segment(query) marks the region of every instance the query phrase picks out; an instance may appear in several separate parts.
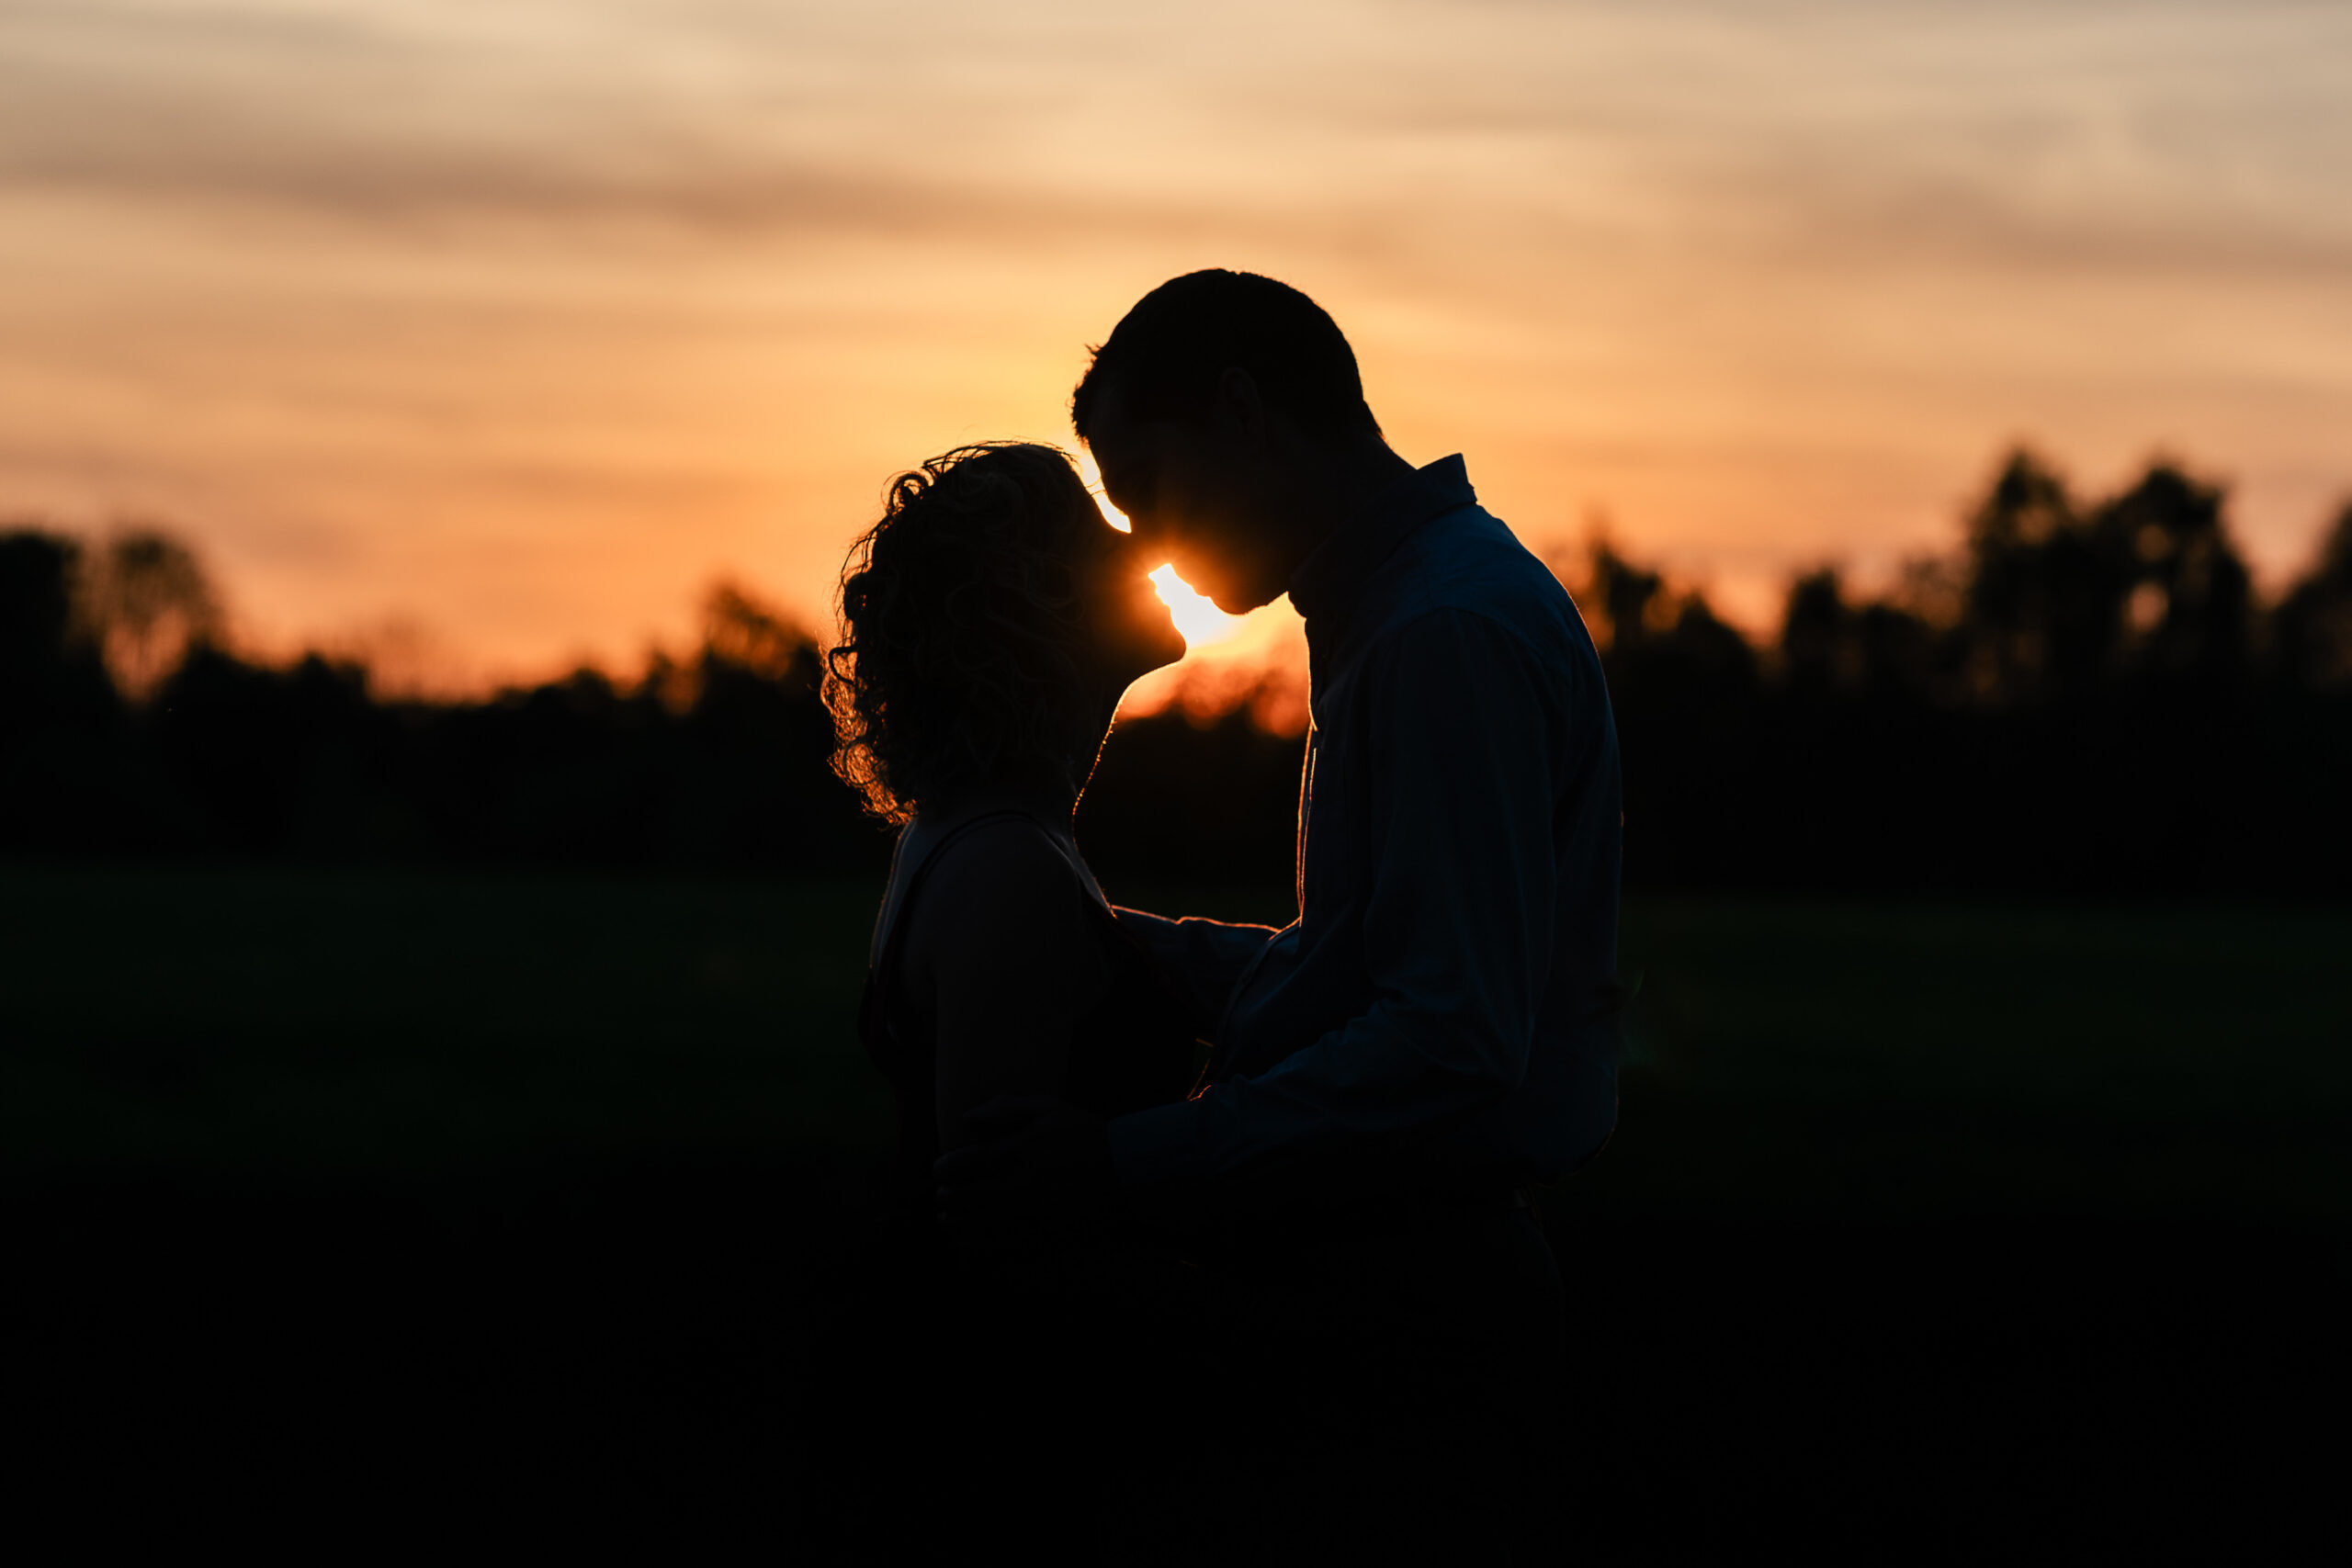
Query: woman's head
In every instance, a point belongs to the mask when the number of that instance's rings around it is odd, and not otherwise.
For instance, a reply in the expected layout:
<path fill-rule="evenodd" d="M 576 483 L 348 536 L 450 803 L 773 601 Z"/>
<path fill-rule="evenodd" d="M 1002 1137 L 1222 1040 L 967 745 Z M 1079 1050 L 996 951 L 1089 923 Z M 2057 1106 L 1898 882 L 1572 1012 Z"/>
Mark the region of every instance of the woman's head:
<path fill-rule="evenodd" d="M 1062 451 L 1033 444 L 995 443 L 956 448 L 893 479 L 881 518 L 854 545 L 840 589 L 841 642 L 829 654 L 825 694 L 837 726 L 836 770 L 885 818 L 902 821 L 918 807 L 974 788 L 1005 786 L 1077 791 L 1083 784 L 1119 694 L 1140 674 L 1182 654 L 1183 646 L 1126 537 L 1110 526 Z"/>

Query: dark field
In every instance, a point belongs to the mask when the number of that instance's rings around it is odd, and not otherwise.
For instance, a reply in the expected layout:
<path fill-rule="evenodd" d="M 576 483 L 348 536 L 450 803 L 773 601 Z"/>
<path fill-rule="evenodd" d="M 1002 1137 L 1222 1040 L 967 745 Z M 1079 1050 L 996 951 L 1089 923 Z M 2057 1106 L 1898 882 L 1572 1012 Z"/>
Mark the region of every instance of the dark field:
<path fill-rule="evenodd" d="M 489 1515 L 530 1540 L 574 1529 L 755 1531 L 786 1548 L 801 1539 L 812 1448 L 790 1393 L 857 1261 L 888 1108 L 850 1039 L 875 886 L 65 868 L 0 871 L 0 1121 L 5 1119 L 15 1434 L 92 1532 L 291 1531 L 324 1510 L 341 1543 Z M 1566 1482 L 1585 1561 L 1736 1560 L 1781 1545 L 1816 1556 L 1964 1562 L 2158 1554 L 2196 1529 L 2281 1540 L 2334 1472 L 2306 1418 L 2339 1434 L 2352 1202 L 2352 911 L 2269 906 L 2035 907 L 1647 898 L 1630 906 L 1624 967 L 1644 972 L 1617 1140 L 1544 1205 L 1570 1286 L 1584 1450 Z M 1114 897 L 1182 911 L 1283 918 L 1281 895 L 1113 886 Z"/>

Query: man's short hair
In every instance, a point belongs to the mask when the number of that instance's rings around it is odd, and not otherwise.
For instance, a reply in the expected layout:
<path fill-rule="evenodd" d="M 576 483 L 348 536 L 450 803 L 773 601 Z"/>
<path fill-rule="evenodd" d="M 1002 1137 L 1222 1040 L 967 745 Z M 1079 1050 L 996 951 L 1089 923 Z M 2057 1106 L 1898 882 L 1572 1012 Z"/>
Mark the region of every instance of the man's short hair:
<path fill-rule="evenodd" d="M 1149 292 L 1128 311 L 1103 344 L 1092 350 L 1090 366 L 1072 394 L 1071 419 L 1080 440 L 1089 440 L 1104 378 L 1115 376 L 1136 417 L 1196 423 L 1206 417 L 1224 370 L 1235 367 L 1249 371 L 1270 405 L 1286 412 L 1311 434 L 1325 437 L 1381 434 L 1364 398 L 1356 357 L 1334 320 L 1305 293 L 1267 276 L 1223 269 L 1206 269 L 1173 278 Z"/>

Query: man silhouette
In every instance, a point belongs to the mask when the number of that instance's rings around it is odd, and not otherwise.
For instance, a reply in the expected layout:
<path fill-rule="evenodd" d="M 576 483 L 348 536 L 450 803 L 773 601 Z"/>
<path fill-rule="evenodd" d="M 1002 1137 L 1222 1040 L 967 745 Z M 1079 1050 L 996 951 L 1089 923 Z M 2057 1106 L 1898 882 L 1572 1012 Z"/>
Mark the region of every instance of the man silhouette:
<path fill-rule="evenodd" d="M 1390 1318 L 1462 1372 L 1521 1361 L 1558 1332 L 1559 1278 L 1524 1190 L 1569 1172 L 1598 1151 L 1615 1122 L 1614 1007 L 1621 815 L 1617 738 L 1597 653 L 1572 603 L 1552 574 L 1477 502 L 1458 456 L 1417 468 L 1389 447 L 1364 400 L 1354 355 L 1332 319 L 1303 293 L 1261 276 L 1211 269 L 1170 280 L 1136 305 L 1096 353 L 1073 398 L 1073 422 L 1139 541 L 1229 614 L 1289 594 L 1306 622 L 1312 715 L 1296 842 L 1297 920 L 1281 931 L 1122 910 L 1120 919 L 1158 953 L 1213 1055 L 1191 1099 L 1103 1122 L 1049 1101 L 1002 1101 L 974 1115 L 978 1142 L 940 1161 L 942 1219 L 970 1235 L 1124 1206 L 1182 1224 L 1202 1258 L 1243 1276 L 1396 1308 Z"/>

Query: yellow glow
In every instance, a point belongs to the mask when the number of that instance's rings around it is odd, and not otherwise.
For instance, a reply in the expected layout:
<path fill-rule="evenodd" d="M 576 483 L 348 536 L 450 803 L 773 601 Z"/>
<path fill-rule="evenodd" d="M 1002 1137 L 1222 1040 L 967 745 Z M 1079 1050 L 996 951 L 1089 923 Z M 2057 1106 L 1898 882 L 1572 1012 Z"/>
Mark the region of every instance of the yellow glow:
<path fill-rule="evenodd" d="M 1222 613 L 1210 600 L 1193 592 L 1178 577 L 1172 565 L 1164 565 L 1149 574 L 1162 601 L 1170 607 L 1177 629 L 1184 637 L 1190 650 L 1227 639 L 1240 624 L 1240 618 Z"/>
<path fill-rule="evenodd" d="M 1099 468 L 1090 452 L 1081 447 L 1075 455 L 1076 462 L 1083 482 L 1103 515 L 1113 527 L 1123 533 L 1132 533 L 1132 522 L 1117 508 L 1109 502 L 1102 480 Z"/>

